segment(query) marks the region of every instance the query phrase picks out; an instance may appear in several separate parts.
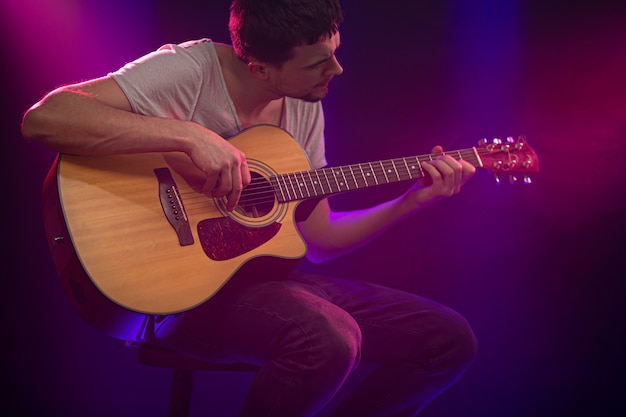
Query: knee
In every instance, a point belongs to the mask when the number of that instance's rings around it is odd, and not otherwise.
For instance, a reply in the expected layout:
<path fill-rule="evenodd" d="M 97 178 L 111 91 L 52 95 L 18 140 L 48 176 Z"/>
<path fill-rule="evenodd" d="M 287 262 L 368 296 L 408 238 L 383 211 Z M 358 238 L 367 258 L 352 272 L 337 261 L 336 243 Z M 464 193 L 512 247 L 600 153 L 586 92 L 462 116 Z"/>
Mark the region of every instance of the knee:
<path fill-rule="evenodd" d="M 304 374 L 322 376 L 334 380 L 343 380 L 357 365 L 360 359 L 361 349 L 361 332 L 359 327 L 349 314 L 339 311 L 326 311 L 313 313 L 309 311 L 305 322 L 301 322 L 289 331 L 291 335 L 288 343 L 282 345 L 279 355 L 284 360 L 296 362 L 299 370 Z"/>
<path fill-rule="evenodd" d="M 312 353 L 312 360 L 321 367 L 330 368 L 350 372 L 358 363 L 360 359 L 361 347 L 361 332 L 359 327 L 352 317 L 346 313 L 337 315 L 321 317 L 314 321 L 314 329 L 311 333 Z"/>
<path fill-rule="evenodd" d="M 458 369 L 461 373 L 469 366 L 476 356 L 478 347 L 476 338 L 472 329 L 466 319 L 456 312 L 450 311 L 440 317 L 439 320 L 440 328 L 439 337 L 434 338 L 433 348 L 435 353 L 434 362 L 439 362 L 446 363 L 448 367 Z"/>
<path fill-rule="evenodd" d="M 463 318 L 459 316 L 458 322 L 455 329 L 456 356 L 458 357 L 458 362 L 464 367 L 466 367 L 473 361 L 477 354 L 478 346 L 476 337 L 469 323 Z"/>

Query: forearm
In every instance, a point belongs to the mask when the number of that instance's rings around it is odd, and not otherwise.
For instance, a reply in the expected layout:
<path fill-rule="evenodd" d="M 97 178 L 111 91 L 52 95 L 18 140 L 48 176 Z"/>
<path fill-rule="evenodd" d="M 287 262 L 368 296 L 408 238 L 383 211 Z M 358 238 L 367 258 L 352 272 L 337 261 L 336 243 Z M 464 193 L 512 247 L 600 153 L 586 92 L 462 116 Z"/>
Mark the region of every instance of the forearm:
<path fill-rule="evenodd" d="M 314 262 L 322 262 L 348 253 L 370 242 L 406 218 L 443 199 L 452 196 L 460 191 L 461 186 L 471 178 L 476 168 L 464 161 L 457 161 L 449 156 L 443 156 L 432 162 L 423 162 L 422 166 L 428 177 L 417 182 L 401 196 L 372 208 L 343 213 L 331 212 L 327 199 L 321 201 L 306 221 L 300 225 L 300 231 L 309 245 L 308 258 Z"/>
<path fill-rule="evenodd" d="M 59 153 L 82 155 L 104 155 L 149 152 L 184 152 L 205 177 L 202 189 L 218 197 L 227 197 L 227 210 L 234 210 L 243 188 L 251 182 L 245 154 L 216 133 L 194 122 L 161 117 L 151 117 L 133 113 L 127 98 L 114 80 L 106 77 L 84 83 L 65 87 L 52 92 L 28 111 L 23 119 L 22 134 L 25 139 L 35 141 Z"/>
<path fill-rule="evenodd" d="M 23 118 L 22 133 L 25 139 L 35 141 L 57 152 L 76 154 L 107 154 L 130 153 L 153 151 L 189 151 L 189 141 L 195 128 L 192 123 L 163 118 L 148 117 L 132 113 L 129 105 L 127 110 L 115 107 L 101 101 L 95 97 L 84 92 L 68 90 L 58 90 L 45 98 L 30 109 Z"/>
<path fill-rule="evenodd" d="M 382 204 L 366 209 L 347 212 L 331 212 L 326 201 L 320 204 L 313 213 L 308 221 L 300 226 L 300 230 L 308 244 L 309 248 L 307 256 L 312 262 L 320 263 L 347 254 L 369 243 L 409 216 L 418 211 L 420 207 L 412 206 L 406 202 L 405 195 Z"/>

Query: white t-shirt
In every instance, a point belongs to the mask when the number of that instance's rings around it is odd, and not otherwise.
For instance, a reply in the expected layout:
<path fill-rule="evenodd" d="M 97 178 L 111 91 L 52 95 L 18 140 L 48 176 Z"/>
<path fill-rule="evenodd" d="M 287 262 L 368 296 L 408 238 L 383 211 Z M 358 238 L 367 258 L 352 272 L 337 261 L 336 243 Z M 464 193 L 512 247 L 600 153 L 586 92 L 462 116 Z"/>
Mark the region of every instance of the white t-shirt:
<path fill-rule="evenodd" d="M 135 113 L 153 116 L 165 117 L 196 122 L 228 139 L 242 130 L 232 101 L 227 90 L 214 44 L 210 39 L 201 39 L 183 43 L 178 45 L 168 44 L 126 65 L 111 75 L 125 93 Z M 289 132 L 305 151 L 313 168 L 318 169 L 326 165 L 324 141 L 324 121 L 323 110 L 320 102 L 313 103 L 286 97 L 280 127 Z"/>

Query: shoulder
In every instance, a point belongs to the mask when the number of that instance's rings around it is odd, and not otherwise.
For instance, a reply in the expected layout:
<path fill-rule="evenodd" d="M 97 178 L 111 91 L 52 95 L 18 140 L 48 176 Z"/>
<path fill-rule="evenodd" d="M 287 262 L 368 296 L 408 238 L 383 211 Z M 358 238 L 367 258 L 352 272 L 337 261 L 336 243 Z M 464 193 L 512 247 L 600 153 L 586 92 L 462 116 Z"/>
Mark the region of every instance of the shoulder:
<path fill-rule="evenodd" d="M 215 43 L 211 40 L 207 38 L 187 41 L 179 44 L 166 44 L 160 47 L 156 52 L 156 54 L 166 54 L 186 56 L 193 59 L 206 58 L 214 58 L 216 53 Z"/>

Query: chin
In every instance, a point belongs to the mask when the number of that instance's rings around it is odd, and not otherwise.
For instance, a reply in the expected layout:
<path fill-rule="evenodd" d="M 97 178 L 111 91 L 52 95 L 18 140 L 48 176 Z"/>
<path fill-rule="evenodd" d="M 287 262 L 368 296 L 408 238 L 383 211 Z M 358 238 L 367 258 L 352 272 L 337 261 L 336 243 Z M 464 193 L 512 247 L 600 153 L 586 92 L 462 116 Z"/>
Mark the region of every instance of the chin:
<path fill-rule="evenodd" d="M 305 97 L 301 97 L 300 99 L 307 102 L 313 103 L 321 101 L 324 97 L 311 96 L 307 96 Z"/>
<path fill-rule="evenodd" d="M 317 102 L 323 99 L 327 96 L 328 92 L 328 88 L 324 88 L 323 92 L 322 93 L 318 93 L 312 92 L 306 95 L 299 97 L 302 100 L 309 102 Z"/>

